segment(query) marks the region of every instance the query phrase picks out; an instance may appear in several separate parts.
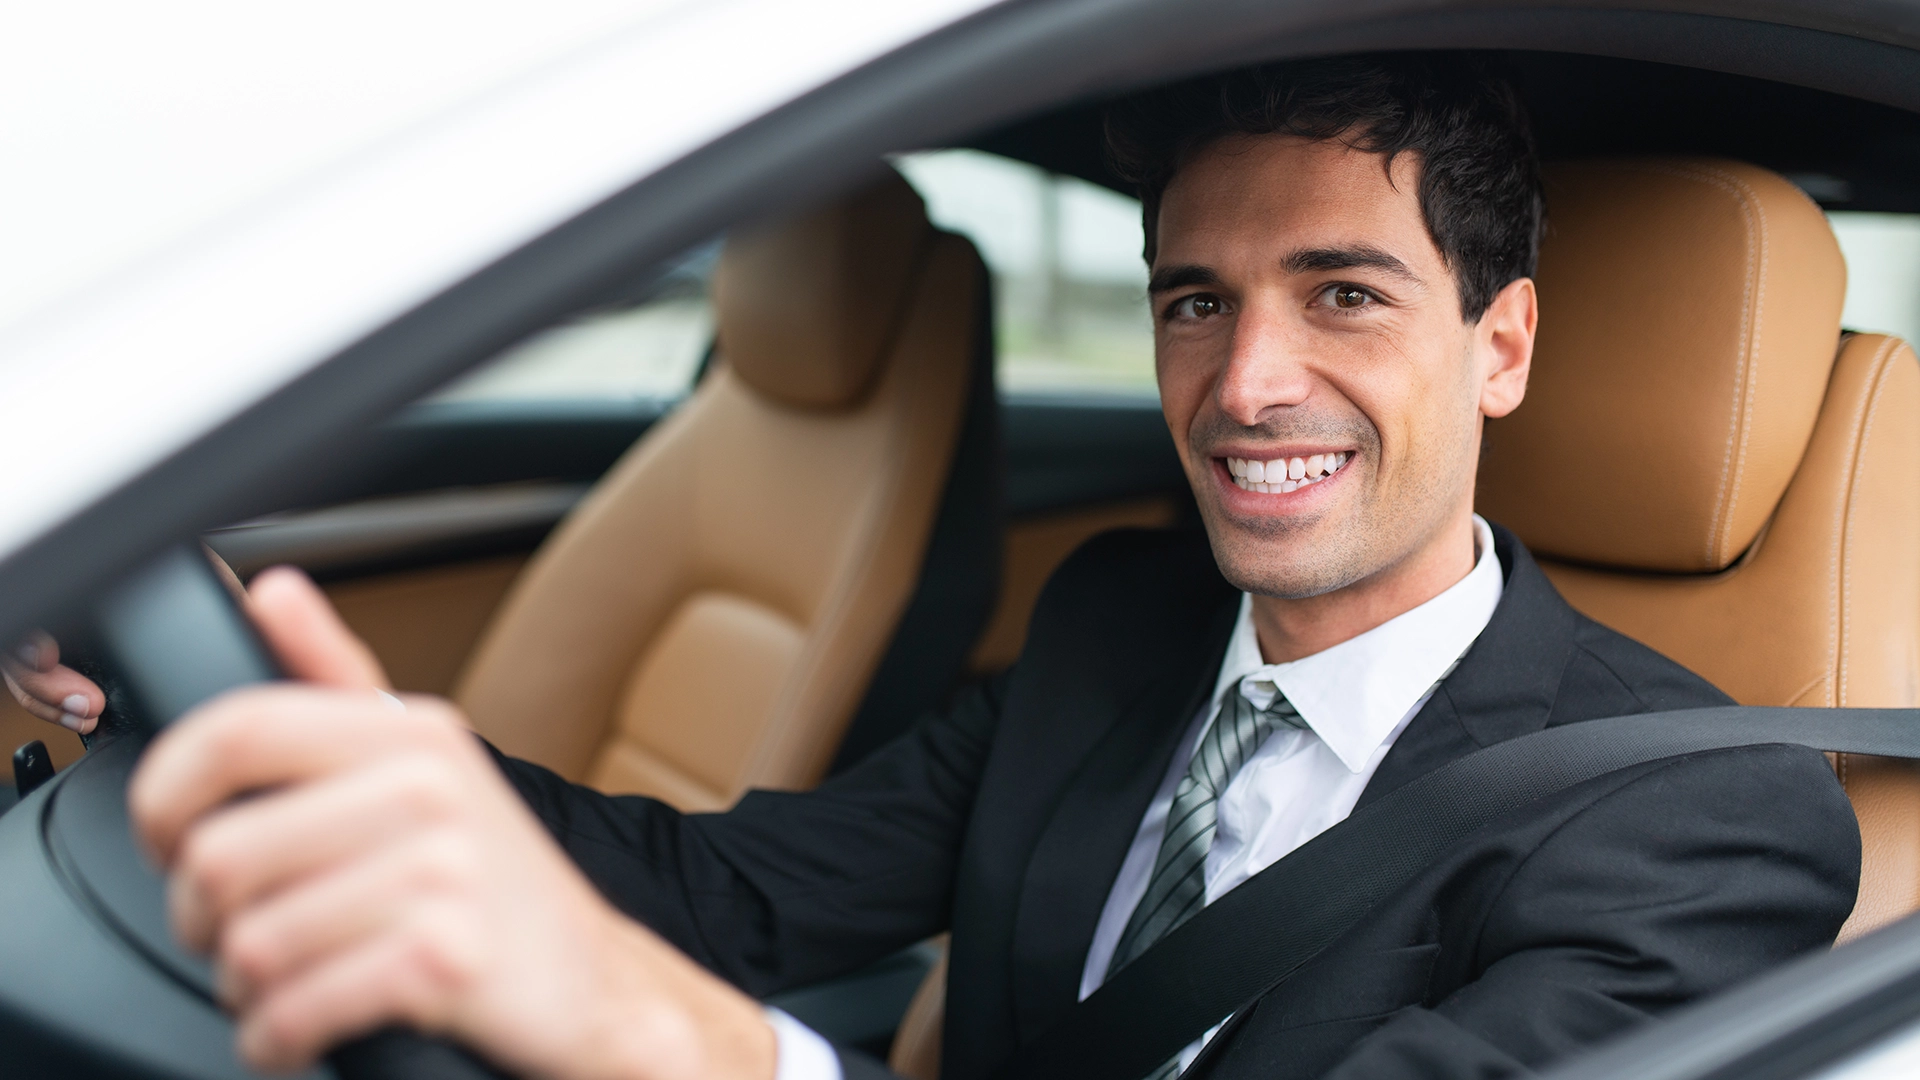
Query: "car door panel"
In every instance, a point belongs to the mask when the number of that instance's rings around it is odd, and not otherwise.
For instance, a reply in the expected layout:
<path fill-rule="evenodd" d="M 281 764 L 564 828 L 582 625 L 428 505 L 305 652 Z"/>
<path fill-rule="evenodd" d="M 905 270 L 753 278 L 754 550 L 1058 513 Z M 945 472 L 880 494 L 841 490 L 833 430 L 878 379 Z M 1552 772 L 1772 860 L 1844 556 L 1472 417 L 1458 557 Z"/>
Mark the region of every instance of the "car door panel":
<path fill-rule="evenodd" d="M 360 578 L 327 585 L 325 591 L 349 627 L 372 647 L 398 691 L 448 695 L 466 660 L 526 562 L 525 555 L 507 555 Z"/>
<path fill-rule="evenodd" d="M 665 411 L 658 403 L 642 407 L 591 404 L 569 409 L 556 406 L 420 406 L 383 428 L 337 472 L 335 505 L 280 512 L 209 533 L 206 541 L 245 577 L 278 562 L 300 566 L 324 583 L 355 630 L 370 641 L 403 689 L 443 693 L 512 579 L 506 568 L 520 565 L 597 478 Z M 1190 512 L 1191 499 L 1157 405 L 1148 399 L 1014 399 L 1003 403 L 1008 519 L 1001 600 L 973 663 L 977 671 L 994 670 L 1016 656 L 1032 604 L 1052 568 L 1079 543 L 1106 528 L 1167 526 Z"/>

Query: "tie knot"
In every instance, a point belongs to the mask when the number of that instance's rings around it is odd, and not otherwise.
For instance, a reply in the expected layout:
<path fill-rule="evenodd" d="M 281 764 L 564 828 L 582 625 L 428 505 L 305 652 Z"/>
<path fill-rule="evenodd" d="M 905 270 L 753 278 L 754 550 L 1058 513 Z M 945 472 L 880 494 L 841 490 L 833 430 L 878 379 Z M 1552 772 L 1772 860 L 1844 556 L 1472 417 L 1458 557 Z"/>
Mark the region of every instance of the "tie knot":
<path fill-rule="evenodd" d="M 1275 682 L 1265 679 L 1255 679 L 1250 677 L 1237 680 L 1222 697 L 1221 716 L 1228 716 L 1238 709 L 1249 709 L 1262 720 L 1272 724 L 1306 730 L 1310 727 Z M 1263 706 L 1258 698 L 1268 698 Z"/>

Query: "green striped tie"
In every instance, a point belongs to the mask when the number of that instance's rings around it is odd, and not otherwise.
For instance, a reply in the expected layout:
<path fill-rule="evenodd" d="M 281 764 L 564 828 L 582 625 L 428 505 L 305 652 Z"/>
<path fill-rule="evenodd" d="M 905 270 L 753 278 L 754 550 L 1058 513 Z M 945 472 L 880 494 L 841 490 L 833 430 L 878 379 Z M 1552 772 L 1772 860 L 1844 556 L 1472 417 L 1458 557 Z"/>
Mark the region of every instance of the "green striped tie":
<path fill-rule="evenodd" d="M 1309 726 L 1280 692 L 1265 710 L 1246 699 L 1237 682 L 1222 697 L 1220 710 L 1196 750 L 1173 798 L 1163 839 L 1145 892 L 1122 933 L 1107 971 L 1110 977 L 1200 910 L 1206 902 L 1205 863 L 1215 832 L 1218 800 L 1236 773 L 1275 730 L 1283 726 L 1305 729 Z M 1149 1075 L 1148 1080 L 1164 1080 L 1179 1073 L 1178 1054 Z"/>

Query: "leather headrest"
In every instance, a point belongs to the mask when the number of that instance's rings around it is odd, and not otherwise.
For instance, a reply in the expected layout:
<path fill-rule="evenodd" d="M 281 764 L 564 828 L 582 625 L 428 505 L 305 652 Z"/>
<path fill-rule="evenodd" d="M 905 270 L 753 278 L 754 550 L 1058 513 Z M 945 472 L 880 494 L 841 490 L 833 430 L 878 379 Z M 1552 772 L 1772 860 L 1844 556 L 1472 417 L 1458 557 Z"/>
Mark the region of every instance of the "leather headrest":
<path fill-rule="evenodd" d="M 1819 207 L 1784 179 L 1756 166 L 1721 160 L 1649 159 L 1561 164 L 1545 171 L 1549 230 L 1539 262 L 1540 324 L 1527 398 L 1510 417 L 1490 423 L 1477 498 L 1482 512 L 1516 531 L 1537 552 L 1567 560 L 1647 571 L 1712 572 L 1726 568 L 1752 544 L 1776 507 L 1806 449 L 1836 355 L 1846 265 Z"/>
<path fill-rule="evenodd" d="M 739 230 L 726 239 L 714 285 L 718 348 L 737 376 L 760 393 L 794 406 L 836 410 L 856 405 L 866 396 L 910 300 L 911 287 L 932 233 L 920 196 L 891 169 L 883 180 L 831 203 L 788 218 Z"/>

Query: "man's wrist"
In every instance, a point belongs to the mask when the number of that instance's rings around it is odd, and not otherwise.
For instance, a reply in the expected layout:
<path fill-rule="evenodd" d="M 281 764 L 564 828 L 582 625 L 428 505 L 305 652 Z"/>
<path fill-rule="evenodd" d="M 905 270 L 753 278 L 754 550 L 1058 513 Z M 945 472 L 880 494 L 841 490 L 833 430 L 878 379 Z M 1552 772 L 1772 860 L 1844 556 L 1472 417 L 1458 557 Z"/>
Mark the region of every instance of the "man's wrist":
<path fill-rule="evenodd" d="M 780 1055 L 776 1030 L 759 1004 L 636 924 L 616 917 L 617 935 L 609 941 L 609 964 L 603 970 L 612 976 L 595 997 L 591 1029 L 597 1033 L 582 1040 L 585 1045 L 604 1047 L 604 1055 L 587 1054 L 599 1064 L 582 1063 L 575 1076 L 608 1080 L 775 1080 Z"/>

